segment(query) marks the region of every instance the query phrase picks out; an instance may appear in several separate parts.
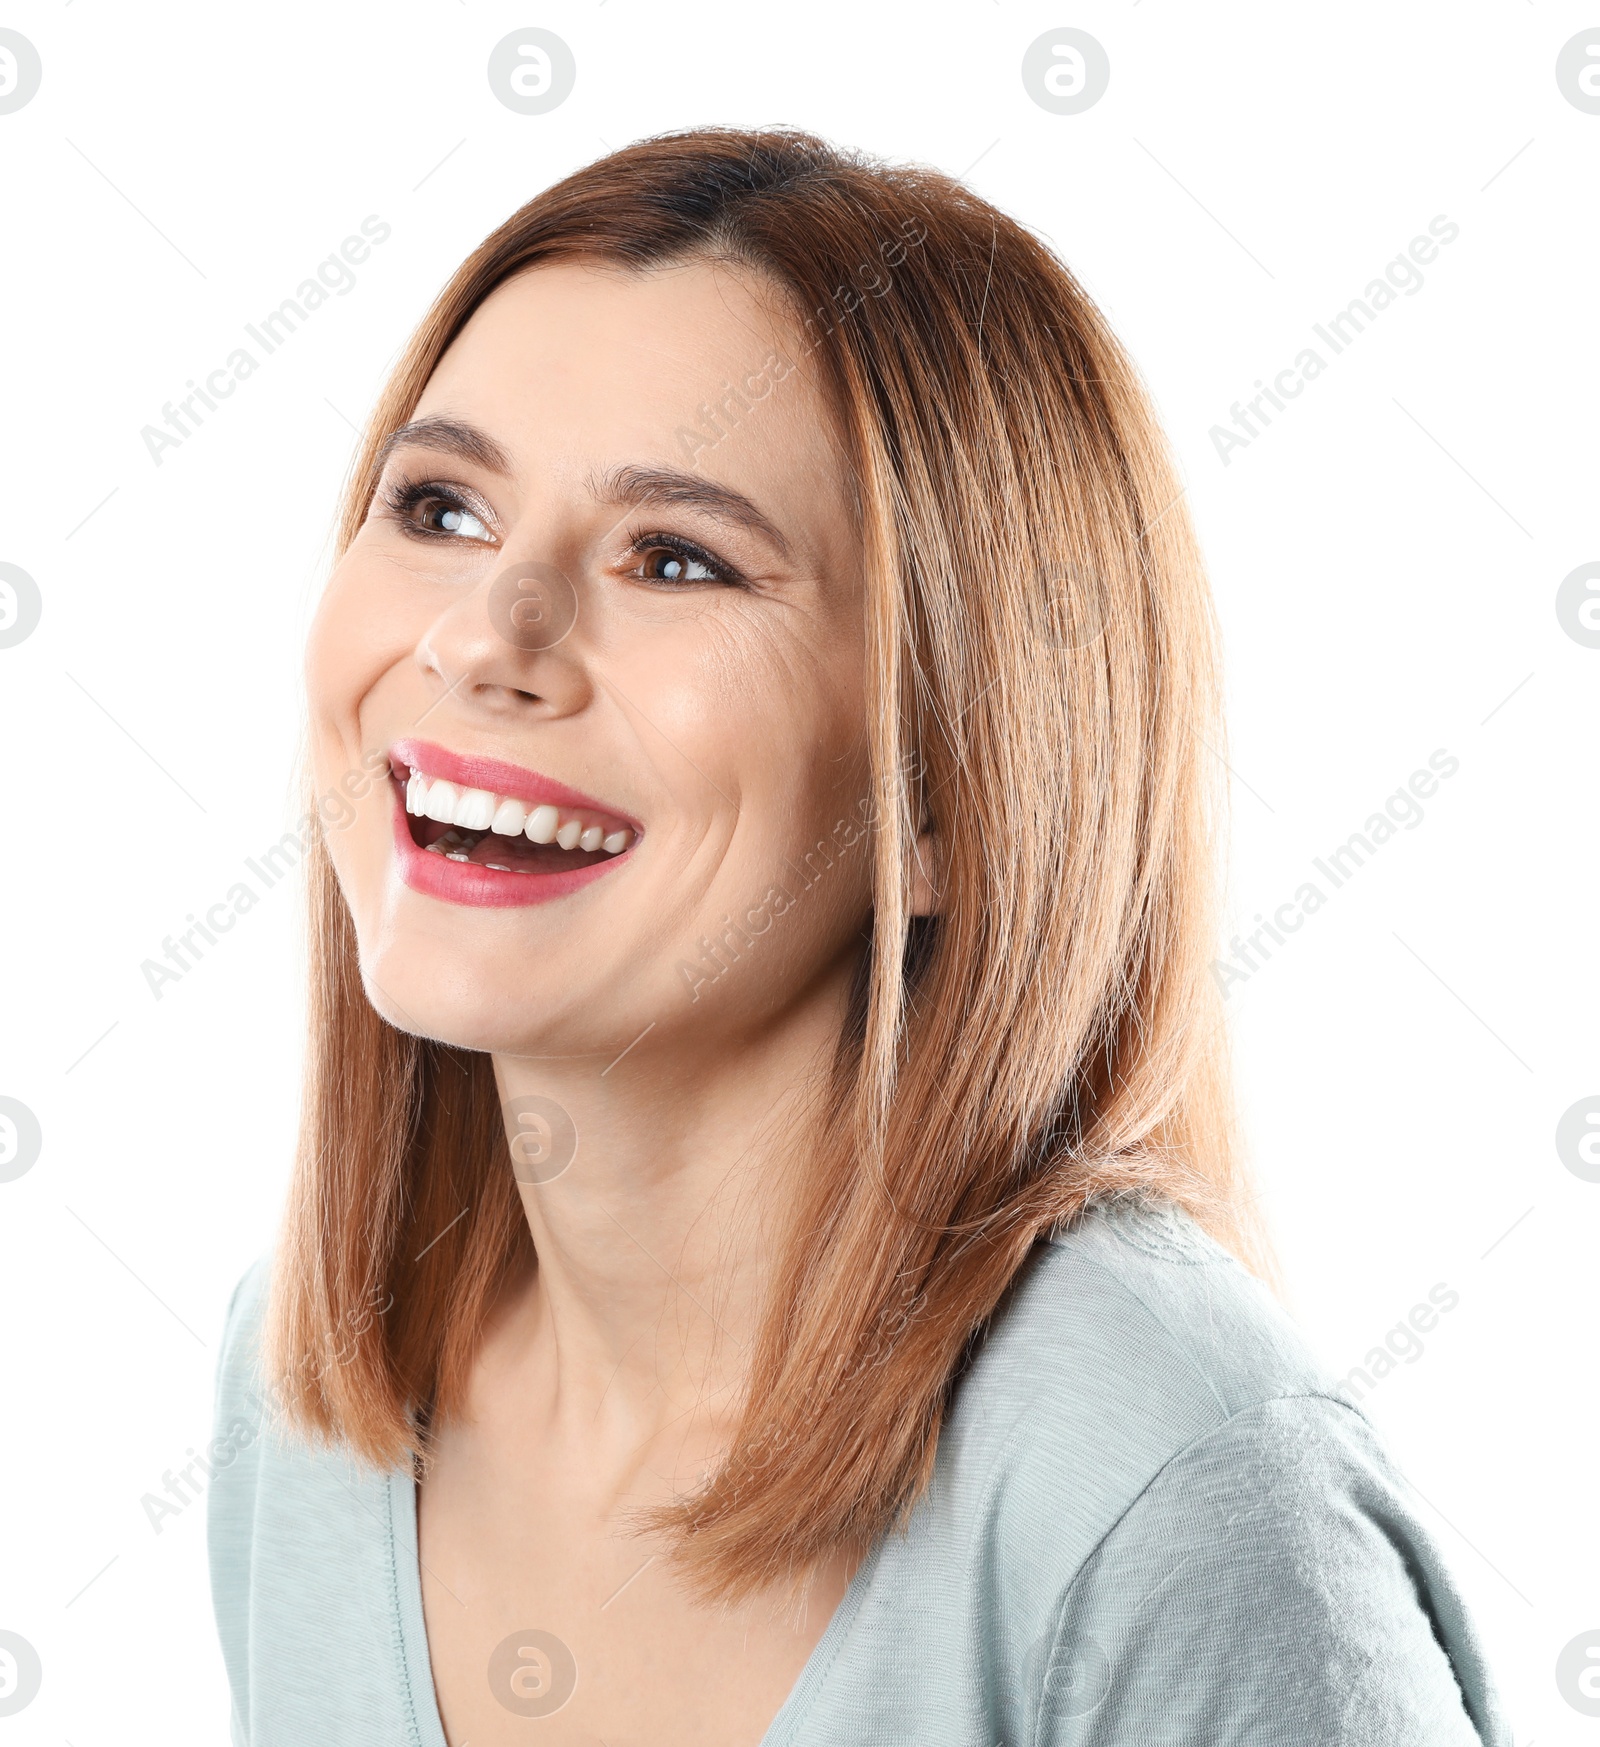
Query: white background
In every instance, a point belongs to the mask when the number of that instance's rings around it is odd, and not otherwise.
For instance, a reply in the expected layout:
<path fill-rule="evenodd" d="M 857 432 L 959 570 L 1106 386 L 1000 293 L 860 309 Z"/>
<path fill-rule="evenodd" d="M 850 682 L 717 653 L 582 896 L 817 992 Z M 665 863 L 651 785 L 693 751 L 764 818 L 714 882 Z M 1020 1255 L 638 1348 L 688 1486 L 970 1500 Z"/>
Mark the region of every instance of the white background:
<path fill-rule="evenodd" d="M 1600 1730 L 1557 1692 L 1557 1653 L 1600 1622 L 1594 1285 L 1600 1189 L 1562 1166 L 1553 1136 L 1563 1110 L 1600 1090 L 1594 1018 L 1595 694 L 1600 655 L 1563 633 L 1553 604 L 1560 579 L 1599 555 L 1594 422 L 1599 124 L 1557 91 L 1556 53 L 1600 8 L 1551 0 L 1416 5 L 934 4 L 411 3 L 172 8 L 21 0 L 0 17 L 40 50 L 43 88 L 0 126 L 4 399 L 0 557 L 29 571 L 44 596 L 39 630 L 0 656 L 0 732 L 8 755 L 2 1092 L 29 1105 L 44 1127 L 40 1163 L 0 1190 L 2 1626 L 42 1654 L 44 1688 L 0 1739 L 57 1744 L 223 1741 L 227 1695 L 209 1611 L 200 1503 L 152 1528 L 140 1501 L 205 1441 L 219 1320 L 236 1277 L 270 1241 L 292 1153 L 300 1029 L 298 886 L 286 880 L 158 1002 L 139 971 L 293 821 L 300 646 L 355 434 L 396 351 L 458 260 L 525 198 L 603 150 L 675 125 L 783 121 L 952 172 L 1050 239 L 1082 278 L 1142 366 L 1180 455 L 1228 639 L 1235 821 L 1230 900 L 1239 924 L 1280 904 L 1439 747 L 1461 761 L 1427 806 L 1230 998 L 1247 1130 L 1305 1330 L 1332 1371 L 1345 1374 L 1441 1281 L 1460 1301 L 1365 1401 L 1420 1495 L 1486 1638 L 1520 1744 L 1591 1743 Z M 393 226 L 348 295 L 332 298 L 158 468 L 139 436 L 373 213 Z M 1262 436 L 1222 464 L 1209 435 L 1442 213 L 1461 234 Z M 484 73 L 491 46 L 524 24 L 556 30 L 577 56 L 577 89 L 553 114 L 520 117 L 494 99 Z M 1110 90 L 1089 112 L 1057 117 L 1028 100 L 1018 71 L 1026 45 L 1061 24 L 1093 32 L 1111 57 Z"/>

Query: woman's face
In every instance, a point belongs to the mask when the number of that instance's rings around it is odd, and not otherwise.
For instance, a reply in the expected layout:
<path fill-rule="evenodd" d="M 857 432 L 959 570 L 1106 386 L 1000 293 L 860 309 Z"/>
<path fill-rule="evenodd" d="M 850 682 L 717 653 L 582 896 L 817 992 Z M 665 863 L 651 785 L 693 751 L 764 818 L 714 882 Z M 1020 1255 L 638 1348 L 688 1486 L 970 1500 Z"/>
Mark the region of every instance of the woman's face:
<path fill-rule="evenodd" d="M 704 1039 L 752 1032 L 806 1001 L 842 1003 L 870 906 L 862 562 L 834 414 L 803 358 L 804 340 L 759 279 L 726 265 L 700 262 L 638 273 L 573 262 L 534 268 L 490 295 L 446 354 L 387 456 L 371 512 L 332 577 L 309 640 L 308 678 L 318 796 L 361 795 L 327 840 L 357 928 L 369 996 L 395 1025 L 469 1047 L 526 1055 L 615 1055 L 648 1029 Z"/>

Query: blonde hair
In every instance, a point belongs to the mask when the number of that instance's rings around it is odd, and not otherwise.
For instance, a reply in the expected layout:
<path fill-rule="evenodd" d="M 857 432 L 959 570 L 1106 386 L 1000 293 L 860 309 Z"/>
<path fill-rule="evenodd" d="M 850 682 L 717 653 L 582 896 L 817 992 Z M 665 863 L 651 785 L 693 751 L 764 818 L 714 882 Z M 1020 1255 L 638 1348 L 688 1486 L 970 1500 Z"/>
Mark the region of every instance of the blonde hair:
<path fill-rule="evenodd" d="M 580 170 L 515 213 L 454 274 L 411 342 L 375 410 L 344 507 L 341 550 L 365 519 L 383 439 L 406 420 L 449 343 L 495 286 L 538 263 L 583 257 L 633 268 L 703 256 L 745 264 L 779 287 L 836 403 L 858 498 L 867 588 L 873 911 L 830 1105 L 822 1112 L 749 1367 L 743 1423 L 723 1465 L 696 1493 L 649 1513 L 697 1593 L 733 1600 L 901 1522 L 926 1485 L 953 1381 L 1038 1240 L 1103 1197 L 1156 1196 L 1181 1205 L 1257 1272 L 1271 1273 L 1233 1137 L 1220 1001 L 1212 977 L 1219 744 L 1216 634 L 1203 570 L 1167 449 L 1135 369 L 1068 268 L 1026 230 L 944 175 L 872 162 L 800 133 L 711 129 L 646 140 Z M 270 1355 L 294 1421 L 384 1466 L 405 1462 L 458 1407 L 486 1314 L 504 1283 L 532 1260 L 487 1057 L 402 1033 L 375 1014 L 362 991 L 351 919 L 320 841 L 312 854 L 313 1020 L 302 1146 L 273 1283 Z M 909 915 L 912 840 L 930 822 L 941 841 L 939 915 Z M 310 1362 L 376 1292 L 393 1296 L 386 1316 L 366 1319 L 336 1367 Z"/>

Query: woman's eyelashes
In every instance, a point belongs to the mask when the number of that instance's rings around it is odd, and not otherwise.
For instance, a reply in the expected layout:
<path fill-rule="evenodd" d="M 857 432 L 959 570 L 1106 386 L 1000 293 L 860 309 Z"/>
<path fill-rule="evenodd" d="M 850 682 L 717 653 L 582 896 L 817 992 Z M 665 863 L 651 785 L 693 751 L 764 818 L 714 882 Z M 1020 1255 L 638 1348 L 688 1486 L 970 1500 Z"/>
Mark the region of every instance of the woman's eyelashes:
<path fill-rule="evenodd" d="M 492 518 L 486 507 L 461 489 L 439 481 L 411 481 L 399 479 L 386 484 L 381 495 L 384 512 L 395 521 L 409 537 L 425 540 L 466 540 L 478 543 L 494 543 L 489 524 Z"/>
<path fill-rule="evenodd" d="M 747 587 L 745 579 L 735 567 L 703 547 L 678 535 L 662 532 L 636 534 L 630 539 L 628 553 L 636 562 L 636 567 L 628 571 L 628 575 L 659 589 L 688 588 L 698 586 Z"/>

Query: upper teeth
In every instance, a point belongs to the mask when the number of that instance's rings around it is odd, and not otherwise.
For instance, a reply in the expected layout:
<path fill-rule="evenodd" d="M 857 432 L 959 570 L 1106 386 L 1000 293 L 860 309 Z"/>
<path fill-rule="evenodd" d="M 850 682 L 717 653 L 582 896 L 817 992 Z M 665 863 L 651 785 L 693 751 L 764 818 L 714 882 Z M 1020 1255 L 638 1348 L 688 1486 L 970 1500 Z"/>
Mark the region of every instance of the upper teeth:
<path fill-rule="evenodd" d="M 429 779 L 419 771 L 412 773 L 407 784 L 405 802 L 409 814 L 474 831 L 487 831 L 508 836 L 524 835 L 535 844 L 556 843 L 564 849 L 602 850 L 614 855 L 626 850 L 635 841 L 632 829 L 583 811 L 542 804 L 534 805 L 477 788 L 464 788 L 445 779 Z"/>

